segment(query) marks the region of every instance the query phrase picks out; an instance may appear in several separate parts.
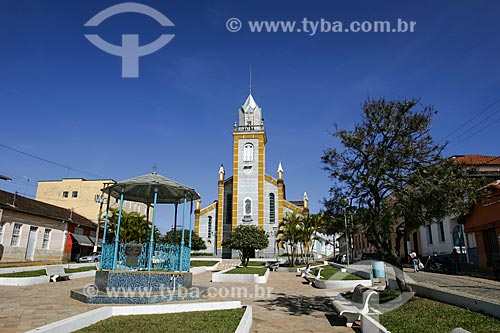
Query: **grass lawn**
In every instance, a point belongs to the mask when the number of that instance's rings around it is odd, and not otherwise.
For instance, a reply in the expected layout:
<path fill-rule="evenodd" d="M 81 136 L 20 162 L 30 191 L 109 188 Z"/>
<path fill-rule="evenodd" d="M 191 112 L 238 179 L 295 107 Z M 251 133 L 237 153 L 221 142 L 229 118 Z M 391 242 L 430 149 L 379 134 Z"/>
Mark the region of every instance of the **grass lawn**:
<path fill-rule="evenodd" d="M 248 266 L 263 266 L 267 263 L 263 261 L 249 261 L 248 264 Z"/>
<path fill-rule="evenodd" d="M 68 273 L 73 273 L 89 271 L 98 269 L 96 267 L 96 266 L 83 266 L 83 267 L 68 269 L 69 268 L 65 268 L 65 272 Z"/>
<path fill-rule="evenodd" d="M 200 260 L 194 260 L 190 262 L 190 267 L 194 267 L 209 266 L 213 266 L 219 262 L 220 261 L 216 261 Z"/>
<path fill-rule="evenodd" d="M 34 277 L 47 275 L 45 269 L 41 269 L 43 270 L 36 270 L 21 272 L 12 273 L 0 274 L 0 278 L 3 277 L 17 278 L 28 277 Z M 96 270 L 96 266 L 86 266 L 82 267 L 70 269 L 65 268 L 65 272 L 68 273 L 84 272 L 87 271 Z"/>
<path fill-rule="evenodd" d="M 356 275 L 345 272 L 341 272 L 338 268 L 328 265 L 324 266 L 322 266 L 323 270 L 321 272 L 322 280 L 327 280 L 331 279 L 336 280 L 362 280 L 363 278 Z M 318 269 L 316 268 L 312 270 L 311 269 L 311 274 L 316 275 Z"/>
<path fill-rule="evenodd" d="M 259 276 L 263 276 L 266 272 L 267 268 L 253 267 L 243 268 L 245 267 L 238 267 L 236 268 L 231 270 L 223 274 L 258 274 Z"/>
<path fill-rule="evenodd" d="M 380 323 L 393 333 L 420 332 L 450 332 L 455 328 L 460 327 L 475 333 L 500 332 L 500 321 L 492 317 L 478 313 L 462 308 L 418 297 L 414 297 L 412 300 L 396 310 L 386 313 L 380 316 Z"/>
<path fill-rule="evenodd" d="M 204 311 L 196 312 L 165 314 L 125 316 L 119 316 L 110 318 L 85 328 L 75 331 L 80 333 L 87 332 L 106 332 L 110 333 L 117 332 L 155 332 L 178 333 L 203 332 L 206 333 L 227 333 L 235 331 L 244 313 L 244 309 L 232 309 L 228 310 Z"/>
<path fill-rule="evenodd" d="M 45 269 L 43 269 L 41 270 L 28 271 L 12 273 L 0 274 L 0 277 L 19 278 L 24 277 L 34 277 L 41 276 L 45 275 L 46 272 Z"/>

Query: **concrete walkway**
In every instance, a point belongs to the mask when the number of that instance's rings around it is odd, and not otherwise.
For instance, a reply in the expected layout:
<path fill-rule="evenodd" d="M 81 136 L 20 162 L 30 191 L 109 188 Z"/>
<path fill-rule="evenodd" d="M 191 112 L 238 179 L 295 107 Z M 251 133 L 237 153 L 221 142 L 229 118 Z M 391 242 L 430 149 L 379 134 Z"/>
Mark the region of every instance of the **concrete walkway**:
<path fill-rule="evenodd" d="M 282 272 L 271 272 L 269 283 L 256 285 L 243 283 L 210 283 L 211 276 L 210 272 L 194 275 L 193 285 L 208 288 L 208 297 L 199 301 L 236 300 L 241 300 L 244 305 L 253 305 L 253 323 L 252 332 L 353 332 L 353 330 L 344 326 L 345 322 L 338 318 L 332 310 L 329 298 L 338 293 L 314 288 L 303 283 L 303 279 L 296 277 L 294 273 Z M 69 293 L 71 289 L 81 288 L 94 282 L 94 278 L 82 278 L 73 280 L 22 287 L 12 287 L 0 286 L 0 332 L 22 332 L 99 307 L 99 305 L 88 305 L 70 298 Z"/>
<path fill-rule="evenodd" d="M 461 275 L 451 275 L 436 273 L 432 273 L 421 271 L 414 273 L 412 269 L 405 269 L 405 272 L 409 278 L 413 279 L 417 283 L 421 283 L 427 285 L 440 287 L 452 293 L 471 297 L 500 304 L 500 282 L 486 279 Z"/>

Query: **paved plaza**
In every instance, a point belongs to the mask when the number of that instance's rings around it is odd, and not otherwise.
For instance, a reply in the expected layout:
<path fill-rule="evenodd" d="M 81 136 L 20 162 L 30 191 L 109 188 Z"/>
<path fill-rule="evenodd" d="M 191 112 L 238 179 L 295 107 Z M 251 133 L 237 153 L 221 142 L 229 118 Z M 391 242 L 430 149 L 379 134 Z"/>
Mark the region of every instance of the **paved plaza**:
<path fill-rule="evenodd" d="M 194 285 L 203 288 L 209 288 L 209 296 L 199 302 L 241 300 L 244 305 L 253 306 L 253 332 L 352 332 L 353 330 L 344 326 L 344 321 L 336 316 L 331 307 L 330 297 L 340 291 L 328 291 L 314 288 L 304 283 L 302 279 L 289 272 L 271 272 L 268 284 L 257 285 L 248 283 L 211 283 L 211 272 L 194 275 Z M 83 287 L 94 282 L 92 277 L 67 281 L 22 287 L 10 287 L 0 286 L 0 332 L 22 332 L 102 306 L 84 304 L 69 297 L 69 290 Z M 433 285 L 452 292 L 498 303 L 500 299 L 500 282 L 465 276 L 457 276 L 423 272 L 414 273 L 407 270 L 408 277 L 421 284 Z M 243 295 L 241 290 L 246 290 L 247 294 Z M 258 295 L 254 294 L 257 288 Z"/>
<path fill-rule="evenodd" d="M 201 287 L 210 288 L 211 297 L 199 301 L 220 301 L 241 300 L 244 305 L 251 305 L 253 309 L 253 332 L 354 332 L 349 328 L 345 327 L 345 321 L 339 320 L 333 311 L 329 299 L 332 292 L 314 288 L 303 283 L 303 279 L 296 277 L 295 273 L 281 272 L 272 272 L 268 284 L 257 285 L 261 294 L 254 298 L 255 285 L 247 283 L 210 283 L 211 275 L 210 271 L 194 276 L 193 285 Z M 69 293 L 71 289 L 83 288 L 85 285 L 94 283 L 94 278 L 83 278 L 73 280 L 22 287 L 12 287 L 0 286 L 0 332 L 22 332 L 84 312 L 100 307 L 102 305 L 88 305 L 70 298 Z M 248 297 L 231 297 L 231 287 L 246 287 L 248 291 Z M 270 290 L 269 298 L 262 292 Z"/>

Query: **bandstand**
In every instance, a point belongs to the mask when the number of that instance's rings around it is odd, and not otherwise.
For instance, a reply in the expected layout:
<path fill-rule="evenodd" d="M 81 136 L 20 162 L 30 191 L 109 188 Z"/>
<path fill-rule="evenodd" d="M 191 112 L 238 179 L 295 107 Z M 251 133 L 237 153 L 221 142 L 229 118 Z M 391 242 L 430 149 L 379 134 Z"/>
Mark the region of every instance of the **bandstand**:
<path fill-rule="evenodd" d="M 133 178 L 117 183 L 101 190 L 107 195 L 107 205 L 102 246 L 102 252 L 99 270 L 96 274 L 94 287 L 71 291 L 71 297 L 88 303 L 99 304 L 131 304 L 143 304 L 199 298 L 188 290 L 192 287 L 192 277 L 190 271 L 190 258 L 193 223 L 193 203 L 200 198 L 194 189 L 179 183 L 153 172 L 153 173 Z M 136 241 L 125 243 L 120 240 L 120 228 L 122 217 L 124 201 L 140 202 L 146 205 L 146 221 L 144 231 L 150 240 L 140 243 Z M 161 204 L 174 204 L 174 244 L 162 244 L 156 243 L 154 238 L 157 208 Z M 114 199 L 119 201 L 118 219 L 114 228 L 114 239 L 109 239 L 108 230 L 111 226 L 109 212 L 110 200 Z M 188 244 L 185 244 L 185 232 L 189 233 Z M 180 242 L 176 242 L 176 233 L 181 233 Z M 181 221 L 177 221 L 179 209 L 181 213 Z M 150 220 L 150 210 L 153 214 Z"/>

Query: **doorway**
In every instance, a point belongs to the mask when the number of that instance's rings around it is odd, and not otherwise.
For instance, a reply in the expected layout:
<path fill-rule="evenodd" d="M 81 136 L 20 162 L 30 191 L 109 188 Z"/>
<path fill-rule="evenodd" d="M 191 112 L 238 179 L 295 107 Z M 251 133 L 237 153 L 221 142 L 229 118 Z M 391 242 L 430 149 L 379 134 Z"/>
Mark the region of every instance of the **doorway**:
<path fill-rule="evenodd" d="M 31 226 L 30 228 L 27 245 L 25 259 L 28 260 L 33 260 L 34 258 L 36 240 L 37 230 L 39 228 Z"/>
<path fill-rule="evenodd" d="M 499 245 L 499 241 L 494 228 L 483 231 L 483 235 L 485 242 L 485 246 L 487 261 L 487 266 L 492 266 L 494 265 L 498 255 L 500 252 Z"/>

